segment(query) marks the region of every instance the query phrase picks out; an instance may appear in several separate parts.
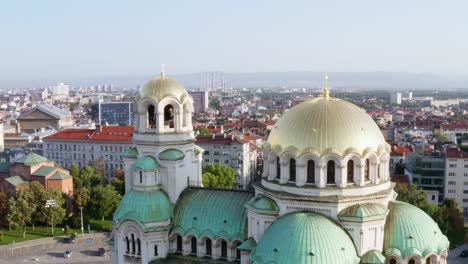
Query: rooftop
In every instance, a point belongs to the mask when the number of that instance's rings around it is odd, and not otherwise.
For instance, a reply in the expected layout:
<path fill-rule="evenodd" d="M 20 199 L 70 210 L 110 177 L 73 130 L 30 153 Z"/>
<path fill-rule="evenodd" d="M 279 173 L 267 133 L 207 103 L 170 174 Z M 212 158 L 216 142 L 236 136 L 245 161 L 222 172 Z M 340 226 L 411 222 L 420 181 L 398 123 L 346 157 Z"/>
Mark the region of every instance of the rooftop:
<path fill-rule="evenodd" d="M 134 126 L 104 126 L 97 129 L 66 129 L 46 137 L 42 140 L 54 140 L 58 139 L 63 140 L 73 140 L 96 141 L 114 141 L 131 142 L 133 135 Z"/>

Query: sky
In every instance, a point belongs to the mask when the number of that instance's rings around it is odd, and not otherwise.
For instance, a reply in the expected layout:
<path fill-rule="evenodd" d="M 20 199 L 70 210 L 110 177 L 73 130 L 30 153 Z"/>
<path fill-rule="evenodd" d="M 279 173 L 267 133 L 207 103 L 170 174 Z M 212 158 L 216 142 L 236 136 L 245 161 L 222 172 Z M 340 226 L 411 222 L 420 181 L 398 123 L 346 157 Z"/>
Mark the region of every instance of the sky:
<path fill-rule="evenodd" d="M 199 0 L 185 1 L 103 0 L 57 1 L 50 0 L 30 1 L 20 0 L 0 0 L 0 80 L 17 80 L 82 78 L 100 76 L 113 76 L 158 73 L 161 64 L 165 63 L 167 72 L 175 74 L 210 71 L 241 72 L 329 71 L 356 72 L 381 71 L 468 75 L 468 1 L 406 0 L 378 1 L 372 0 L 310 1 Z"/>

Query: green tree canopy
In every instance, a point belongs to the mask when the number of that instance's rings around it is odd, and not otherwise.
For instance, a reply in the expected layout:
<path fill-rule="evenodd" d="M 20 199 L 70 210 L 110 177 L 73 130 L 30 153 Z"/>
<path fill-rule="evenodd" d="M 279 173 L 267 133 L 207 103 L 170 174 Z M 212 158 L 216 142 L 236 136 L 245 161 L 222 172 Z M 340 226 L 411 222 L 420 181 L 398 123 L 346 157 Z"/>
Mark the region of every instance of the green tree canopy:
<path fill-rule="evenodd" d="M 32 217 L 36 209 L 35 203 L 31 203 L 31 192 L 28 187 L 17 191 L 16 197 L 11 197 L 9 200 L 9 213 L 7 217 L 10 226 L 18 227 L 22 229 L 23 238 L 27 237 L 26 236 L 26 226 L 32 222 Z"/>
<path fill-rule="evenodd" d="M 94 213 L 98 216 L 102 218 L 103 221 L 105 217 L 110 215 L 116 208 L 122 197 L 114 188 L 113 186 L 108 184 L 104 186 L 100 185 L 92 188 L 91 195 L 91 207 Z"/>
<path fill-rule="evenodd" d="M 395 190 L 398 193 L 397 200 L 409 203 L 419 208 L 424 208 L 427 204 L 427 197 L 425 191 L 418 187 L 417 185 L 413 184 L 405 184 L 397 183 Z"/>
<path fill-rule="evenodd" d="M 205 164 L 203 167 L 202 182 L 205 187 L 209 188 L 232 189 L 233 185 L 235 181 L 235 172 L 233 168 L 224 165 L 218 164 Z"/>
<path fill-rule="evenodd" d="M 200 135 L 208 135 L 213 134 L 205 127 L 200 127 L 196 129 L 195 128 L 195 132 L 196 132 Z"/>
<path fill-rule="evenodd" d="M 0 227 L 8 225 L 7 216 L 9 212 L 8 202 L 8 198 L 5 192 L 0 192 Z"/>
<path fill-rule="evenodd" d="M 75 177 L 79 177 L 80 171 L 80 170 L 76 162 L 73 162 L 71 166 L 69 172 L 70 170 L 70 175 L 75 178 Z"/>

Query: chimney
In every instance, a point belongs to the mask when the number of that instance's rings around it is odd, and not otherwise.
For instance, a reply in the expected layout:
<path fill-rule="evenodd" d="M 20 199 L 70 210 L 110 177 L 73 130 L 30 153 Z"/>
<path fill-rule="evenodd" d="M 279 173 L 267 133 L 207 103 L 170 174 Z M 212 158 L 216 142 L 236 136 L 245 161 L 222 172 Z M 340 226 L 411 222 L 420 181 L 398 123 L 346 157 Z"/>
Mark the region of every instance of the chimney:
<path fill-rule="evenodd" d="M 212 139 L 214 140 L 216 135 L 214 132 L 212 135 Z"/>
<path fill-rule="evenodd" d="M 95 132 L 98 133 L 102 132 L 102 128 L 101 125 L 95 125 Z"/>
<path fill-rule="evenodd" d="M 223 133 L 224 139 L 226 139 L 226 133 Z"/>

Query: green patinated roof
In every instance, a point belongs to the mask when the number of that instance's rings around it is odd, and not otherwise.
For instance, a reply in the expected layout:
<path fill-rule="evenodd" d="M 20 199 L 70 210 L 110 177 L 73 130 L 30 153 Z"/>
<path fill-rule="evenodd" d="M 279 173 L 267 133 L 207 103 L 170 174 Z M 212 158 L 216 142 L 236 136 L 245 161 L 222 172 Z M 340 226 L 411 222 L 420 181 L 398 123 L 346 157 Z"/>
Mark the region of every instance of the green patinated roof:
<path fill-rule="evenodd" d="M 366 253 L 361 257 L 361 261 L 360 264 L 384 264 L 385 262 L 385 258 L 382 253 L 377 250 L 371 250 Z"/>
<path fill-rule="evenodd" d="M 205 150 L 199 146 L 197 145 L 195 145 L 194 148 L 195 154 L 197 154 L 197 155 L 201 153 L 204 153 Z"/>
<path fill-rule="evenodd" d="M 155 170 L 158 166 L 158 164 L 155 158 L 151 156 L 145 156 L 139 159 L 138 159 L 134 166 L 134 169 L 140 169 L 145 171 L 150 170 Z"/>
<path fill-rule="evenodd" d="M 262 194 L 259 194 L 249 200 L 246 204 L 246 206 L 254 209 L 261 212 L 269 214 L 278 214 L 280 210 L 278 206 L 275 201 L 266 196 Z"/>
<path fill-rule="evenodd" d="M 251 237 L 250 237 L 240 245 L 237 248 L 240 250 L 250 251 L 254 249 L 256 246 L 256 241 Z"/>
<path fill-rule="evenodd" d="M 71 178 L 73 177 L 69 174 L 59 171 L 58 171 L 52 175 L 52 176 L 47 179 L 52 180 L 61 180 Z"/>
<path fill-rule="evenodd" d="M 143 225 L 146 223 L 168 221 L 172 216 L 173 206 L 165 192 L 161 190 L 149 191 L 135 191 L 133 190 L 126 193 L 119 204 L 113 216 L 113 220 L 131 220 Z"/>
<path fill-rule="evenodd" d="M 13 176 L 11 177 L 5 178 L 6 181 L 12 185 L 16 187 L 21 184 L 23 183 L 27 183 L 27 182 L 23 177 L 19 176 Z"/>
<path fill-rule="evenodd" d="M 391 201 L 388 206 L 389 210 L 385 226 L 384 243 L 385 255 L 392 254 L 404 257 L 414 254 L 422 256 L 422 252 L 428 252 L 435 249 L 440 254 L 444 249 L 448 249 L 449 245 L 447 238 L 443 235 L 438 226 L 429 215 L 420 209 L 412 205 L 403 202 L 395 201 Z"/>
<path fill-rule="evenodd" d="M 41 176 L 45 177 L 46 176 L 56 169 L 56 167 L 52 166 L 41 166 L 40 168 L 35 171 L 32 175 L 37 176 Z"/>
<path fill-rule="evenodd" d="M 364 203 L 362 204 L 356 204 L 348 207 L 344 209 L 340 212 L 338 216 L 339 220 L 344 220 L 357 221 L 377 219 L 381 219 L 385 217 L 387 209 L 384 205 L 375 203 Z"/>
<path fill-rule="evenodd" d="M 36 163 L 48 161 L 47 158 L 44 157 L 37 154 L 33 152 L 30 152 L 19 159 L 15 161 L 17 162 L 15 163 L 21 163 L 27 165 L 36 164 Z"/>
<path fill-rule="evenodd" d="M 0 172 L 5 173 L 9 173 L 9 168 L 10 164 L 7 160 L 6 162 L 1 162 L 0 165 Z"/>
<path fill-rule="evenodd" d="M 246 239 L 247 214 L 244 205 L 252 196 L 252 193 L 247 192 L 223 190 L 199 189 L 186 189 L 177 202 L 174 213 L 173 232 L 183 235 L 190 233 L 198 237 L 208 236 L 214 239 L 221 237 L 231 240 L 238 239 L 242 240 Z"/>
<path fill-rule="evenodd" d="M 266 231 L 261 238 L 256 247 L 251 253 L 250 260 L 257 264 L 270 263 L 331 263 L 335 264 L 346 263 L 360 263 L 353 242 L 345 230 L 330 218 L 314 212 L 295 212 L 283 216 L 276 220 Z"/>
<path fill-rule="evenodd" d="M 128 158 L 134 158 L 136 159 L 138 155 L 138 152 L 136 148 L 131 147 L 128 149 L 124 152 L 123 152 L 122 156 Z"/>
<path fill-rule="evenodd" d="M 166 149 L 159 154 L 159 159 L 162 160 L 166 160 L 173 161 L 180 160 L 184 159 L 185 155 L 182 151 L 175 149 Z"/>

